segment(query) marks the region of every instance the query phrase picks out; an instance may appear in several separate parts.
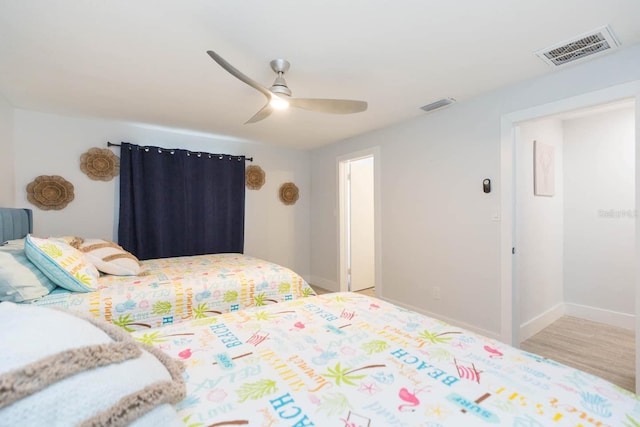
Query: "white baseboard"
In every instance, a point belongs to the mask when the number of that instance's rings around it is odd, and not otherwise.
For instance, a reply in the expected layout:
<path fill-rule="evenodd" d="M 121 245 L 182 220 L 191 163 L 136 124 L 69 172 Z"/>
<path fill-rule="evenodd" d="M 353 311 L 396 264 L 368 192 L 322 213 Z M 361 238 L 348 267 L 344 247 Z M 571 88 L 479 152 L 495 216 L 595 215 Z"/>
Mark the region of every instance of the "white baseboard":
<path fill-rule="evenodd" d="M 570 316 L 606 324 L 631 330 L 635 330 L 635 315 L 628 314 L 594 307 L 570 303 L 560 303 L 539 315 L 533 319 L 522 324 L 519 331 L 519 340 L 521 342 L 531 337 L 554 322 L 564 315 Z"/>
<path fill-rule="evenodd" d="M 521 342 L 533 336 L 563 316 L 566 312 L 565 303 L 560 303 L 532 319 L 522 324 L 520 327 L 518 338 L 520 342 Z"/>
<path fill-rule="evenodd" d="M 496 340 L 501 341 L 500 333 L 482 329 L 477 327 L 454 319 L 448 318 L 439 314 L 435 314 L 423 309 L 407 304 L 379 295 L 376 297 L 396 305 L 422 314 L 445 322 L 450 324 Z"/>
<path fill-rule="evenodd" d="M 310 280 L 307 282 L 313 285 L 320 287 L 328 291 L 333 292 L 339 292 L 339 285 L 337 282 L 333 281 L 323 278 L 315 276 L 310 276 Z"/>
<path fill-rule="evenodd" d="M 635 315 L 618 312 L 594 307 L 570 303 L 565 303 L 565 313 L 566 315 L 619 327 L 631 330 L 635 330 Z"/>

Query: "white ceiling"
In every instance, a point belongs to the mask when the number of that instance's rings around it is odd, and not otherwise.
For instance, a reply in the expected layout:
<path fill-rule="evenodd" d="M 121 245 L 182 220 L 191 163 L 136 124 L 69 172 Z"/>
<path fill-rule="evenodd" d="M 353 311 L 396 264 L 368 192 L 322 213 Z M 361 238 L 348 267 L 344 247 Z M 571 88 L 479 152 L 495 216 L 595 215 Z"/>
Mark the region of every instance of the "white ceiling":
<path fill-rule="evenodd" d="M 196 131 L 302 149 L 316 147 L 426 114 L 418 107 L 447 96 L 462 101 L 490 90 L 553 71 L 532 53 L 608 24 L 624 48 L 640 42 L 640 1 L 636 0 L 461 0 L 457 1 L 421 0 L 0 0 L 0 94 L 16 107 L 47 112 L 109 118 Z M 277 57 L 291 61 L 291 71 L 285 76 L 294 96 L 308 98 L 343 98 L 369 101 L 369 109 L 363 113 L 340 116 L 291 109 L 254 124 L 242 124 L 264 105 L 264 96 L 227 73 L 205 53 L 212 49 L 241 71 L 268 88 L 275 77 L 268 62 Z"/>

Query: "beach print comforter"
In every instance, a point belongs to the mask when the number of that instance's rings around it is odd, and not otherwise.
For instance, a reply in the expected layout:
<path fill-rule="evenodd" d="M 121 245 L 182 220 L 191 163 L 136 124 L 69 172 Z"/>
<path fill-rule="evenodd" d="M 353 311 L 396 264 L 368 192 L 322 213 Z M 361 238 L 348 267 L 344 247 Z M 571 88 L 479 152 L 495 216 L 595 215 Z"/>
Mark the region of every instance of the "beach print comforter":
<path fill-rule="evenodd" d="M 134 332 L 136 340 L 155 346 L 186 365 L 187 397 L 177 406 L 184 426 L 199 427 L 214 425 L 382 427 L 494 426 L 540 427 L 559 426 L 640 426 L 640 407 L 637 396 L 596 377 L 442 322 L 363 295 L 347 293 L 334 293 L 281 303 L 173 325 L 165 328 Z"/>
<path fill-rule="evenodd" d="M 167 258 L 142 261 L 142 273 L 137 276 L 118 276 L 106 275 L 99 277 L 99 291 L 87 293 L 79 293 L 57 290 L 33 303 L 42 306 L 54 306 L 91 314 L 95 317 L 105 319 L 129 331 L 152 328 L 187 320 L 204 318 L 249 307 L 262 306 L 316 294 L 303 278 L 288 268 L 257 258 L 240 254 L 213 254 L 196 256 Z"/>

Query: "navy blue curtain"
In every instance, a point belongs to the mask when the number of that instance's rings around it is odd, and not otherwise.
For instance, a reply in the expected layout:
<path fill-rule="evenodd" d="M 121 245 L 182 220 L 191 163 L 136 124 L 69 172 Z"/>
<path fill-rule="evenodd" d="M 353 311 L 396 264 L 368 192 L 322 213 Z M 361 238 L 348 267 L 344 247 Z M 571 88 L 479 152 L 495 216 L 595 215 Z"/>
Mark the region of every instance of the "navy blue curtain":
<path fill-rule="evenodd" d="M 120 165 L 120 198 L 118 244 L 141 259 L 149 259 L 210 253 L 243 252 L 244 236 L 245 185 L 245 157 L 193 152 L 177 149 L 168 149 L 150 146 L 144 147 L 122 142 Z"/>

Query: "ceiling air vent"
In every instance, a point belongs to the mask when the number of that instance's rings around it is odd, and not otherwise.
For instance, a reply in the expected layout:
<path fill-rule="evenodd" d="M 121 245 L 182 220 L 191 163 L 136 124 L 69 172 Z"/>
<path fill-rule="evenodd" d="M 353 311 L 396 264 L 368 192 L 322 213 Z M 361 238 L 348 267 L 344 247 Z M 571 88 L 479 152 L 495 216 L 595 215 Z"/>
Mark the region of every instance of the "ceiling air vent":
<path fill-rule="evenodd" d="M 557 67 L 598 54 L 617 48 L 619 44 L 609 27 L 605 26 L 588 33 L 579 36 L 571 40 L 560 43 L 548 48 L 537 51 L 536 55 L 549 65 Z"/>
<path fill-rule="evenodd" d="M 456 102 L 457 101 L 453 98 L 444 98 L 442 99 L 434 102 L 420 107 L 423 111 L 430 112 L 439 109 L 452 104 Z"/>

